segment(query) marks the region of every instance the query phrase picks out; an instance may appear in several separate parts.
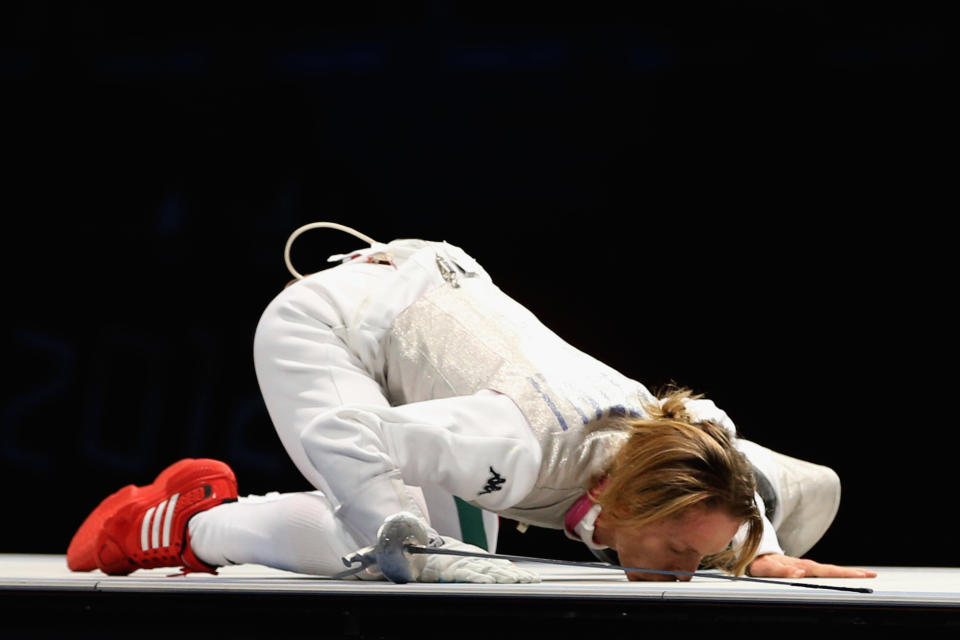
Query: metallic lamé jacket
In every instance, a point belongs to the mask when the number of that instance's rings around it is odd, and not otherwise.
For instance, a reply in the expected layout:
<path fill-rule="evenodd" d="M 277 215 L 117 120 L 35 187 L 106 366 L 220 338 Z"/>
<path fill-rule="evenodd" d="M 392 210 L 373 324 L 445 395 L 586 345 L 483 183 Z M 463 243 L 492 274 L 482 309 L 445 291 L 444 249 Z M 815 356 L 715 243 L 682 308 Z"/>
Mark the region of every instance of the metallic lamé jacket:
<path fill-rule="evenodd" d="M 611 418 L 646 415 L 644 407 L 657 400 L 644 386 L 573 347 L 539 322 L 532 313 L 506 295 L 464 255 L 448 245 L 437 244 L 436 261 L 443 280 L 402 311 L 388 329 L 384 343 L 386 379 L 390 397 L 401 403 L 472 394 L 481 389 L 491 389 L 511 398 L 524 414 L 542 449 L 542 462 L 533 490 L 517 504 L 499 513 L 518 521 L 551 528 L 563 528 L 563 516 L 571 505 L 595 481 L 627 437 Z"/>

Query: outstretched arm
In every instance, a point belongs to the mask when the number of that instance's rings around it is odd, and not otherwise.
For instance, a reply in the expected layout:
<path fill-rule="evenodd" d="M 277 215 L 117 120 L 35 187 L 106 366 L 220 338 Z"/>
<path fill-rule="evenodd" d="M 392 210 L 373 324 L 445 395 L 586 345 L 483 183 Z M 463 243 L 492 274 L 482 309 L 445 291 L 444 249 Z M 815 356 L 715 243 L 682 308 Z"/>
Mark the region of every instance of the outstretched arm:
<path fill-rule="evenodd" d="M 764 536 L 757 556 L 751 563 L 748 569 L 750 575 L 758 577 L 787 577 L 791 578 L 808 577 L 875 577 L 877 573 L 869 570 L 820 563 L 806 558 L 798 558 L 784 554 L 771 524 L 767 518 L 763 516 L 764 528 Z M 703 399 L 688 402 L 686 406 L 695 420 L 713 420 L 725 428 L 732 436 L 737 437 L 736 426 L 726 413 L 709 400 Z M 764 509 L 762 498 L 757 494 L 757 501 L 762 515 Z M 738 448 L 742 448 L 744 441 L 738 438 Z M 747 450 L 744 455 L 750 456 Z"/>
<path fill-rule="evenodd" d="M 777 577 L 790 578 L 813 577 L 864 578 L 876 577 L 877 573 L 870 570 L 819 563 L 811 559 L 797 558 L 776 553 L 771 553 L 759 556 L 749 565 L 748 575 L 758 577 Z"/>

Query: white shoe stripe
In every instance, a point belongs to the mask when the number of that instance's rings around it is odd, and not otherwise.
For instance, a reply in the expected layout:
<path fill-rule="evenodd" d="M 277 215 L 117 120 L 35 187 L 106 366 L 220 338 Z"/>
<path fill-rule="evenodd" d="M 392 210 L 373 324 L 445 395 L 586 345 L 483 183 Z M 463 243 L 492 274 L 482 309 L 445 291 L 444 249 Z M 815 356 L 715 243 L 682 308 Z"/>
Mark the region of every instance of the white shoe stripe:
<path fill-rule="evenodd" d="M 156 511 L 157 515 L 153 518 L 152 533 L 152 543 L 151 547 L 155 548 L 159 547 L 159 534 L 162 517 L 161 515 L 167 503 L 166 499 L 157 506 Z"/>
<path fill-rule="evenodd" d="M 156 507 L 151 507 L 145 514 L 141 527 L 141 547 L 144 552 L 149 549 L 148 533 L 152 517 L 155 511 Z"/>
<path fill-rule="evenodd" d="M 178 500 L 179 494 L 174 494 L 170 499 L 165 512 L 164 519 L 162 543 L 163 548 L 170 545 L 170 534 L 175 506 Z"/>

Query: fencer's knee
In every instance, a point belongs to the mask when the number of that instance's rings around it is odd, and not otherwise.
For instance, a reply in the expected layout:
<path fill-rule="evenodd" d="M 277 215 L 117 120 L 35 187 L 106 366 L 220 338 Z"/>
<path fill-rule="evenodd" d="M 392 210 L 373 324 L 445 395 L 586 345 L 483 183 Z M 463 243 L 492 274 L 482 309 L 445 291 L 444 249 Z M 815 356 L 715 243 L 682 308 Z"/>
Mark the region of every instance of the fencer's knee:
<path fill-rule="evenodd" d="M 319 575 L 331 575 L 343 569 L 342 557 L 357 550 L 360 546 L 338 518 L 326 497 L 319 492 L 289 494 L 281 501 L 271 502 L 272 511 L 269 537 L 274 545 L 272 563 L 266 563 L 274 567 L 303 573 Z"/>
<path fill-rule="evenodd" d="M 322 530 L 333 529 L 336 518 L 332 506 L 327 498 L 321 492 L 305 492 L 286 495 L 284 502 L 284 508 L 278 514 L 281 526 L 298 525 L 304 528 Z"/>

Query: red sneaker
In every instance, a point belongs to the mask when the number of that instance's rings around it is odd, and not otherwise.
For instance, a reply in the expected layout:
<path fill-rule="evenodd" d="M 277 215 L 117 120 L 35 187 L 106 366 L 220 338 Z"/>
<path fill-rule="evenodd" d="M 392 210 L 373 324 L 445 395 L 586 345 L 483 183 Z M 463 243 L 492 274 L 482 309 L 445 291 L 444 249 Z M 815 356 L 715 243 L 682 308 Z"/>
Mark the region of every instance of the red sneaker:
<path fill-rule="evenodd" d="M 195 514 L 225 502 L 232 502 L 237 500 L 237 484 L 233 471 L 225 463 L 211 459 L 184 459 L 163 470 L 151 485 L 143 487 L 128 485 L 106 498 L 86 519 L 74 535 L 67 551 L 67 564 L 72 571 L 88 571 L 98 568 L 108 575 L 126 575 L 140 568 L 174 567 L 184 566 L 184 573 L 198 571 L 216 574 L 216 569 L 200 561 L 190 548 L 187 521 Z"/>

